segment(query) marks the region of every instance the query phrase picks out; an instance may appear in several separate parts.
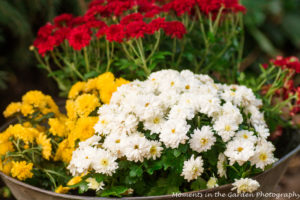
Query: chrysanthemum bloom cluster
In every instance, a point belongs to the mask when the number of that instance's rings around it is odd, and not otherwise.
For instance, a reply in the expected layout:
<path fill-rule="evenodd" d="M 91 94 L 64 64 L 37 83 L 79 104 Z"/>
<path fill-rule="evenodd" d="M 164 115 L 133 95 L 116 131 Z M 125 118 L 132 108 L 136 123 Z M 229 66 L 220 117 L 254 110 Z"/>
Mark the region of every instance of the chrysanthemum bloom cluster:
<path fill-rule="evenodd" d="M 95 110 L 105 103 L 109 103 L 112 93 L 116 91 L 117 87 L 128 82 L 124 79 L 120 78 L 116 79 L 112 73 L 105 73 L 93 79 L 90 79 L 86 82 L 79 82 L 73 86 L 69 93 L 69 98 L 66 103 L 66 115 L 61 113 L 58 107 L 51 97 L 39 91 L 28 91 L 22 98 L 22 102 L 14 102 L 9 105 L 3 113 L 5 117 L 18 117 L 18 124 L 10 125 L 0 136 L 0 170 L 7 174 L 17 178 L 22 181 L 35 177 L 38 178 L 40 173 L 45 173 L 50 179 L 55 180 L 55 177 L 59 172 L 47 165 L 42 164 L 46 162 L 56 163 L 60 171 L 65 169 L 62 162 L 58 163 L 58 161 L 69 162 L 73 151 L 79 141 L 83 141 L 94 135 L 94 131 L 93 127 L 98 120 Z M 53 188 L 56 188 L 56 182 L 53 182 Z M 66 174 L 66 170 L 61 173 Z M 66 175 L 66 182 L 68 178 Z M 34 173 L 40 171 L 39 173 Z"/>
<path fill-rule="evenodd" d="M 50 132 L 55 135 L 65 139 L 59 144 L 58 149 L 55 155 L 54 160 L 56 161 L 60 160 L 66 162 L 64 163 L 69 163 L 73 152 L 76 146 L 76 141 L 83 141 L 89 138 L 94 135 L 94 131 L 93 127 L 98 120 L 95 114 L 96 109 L 102 104 L 109 103 L 112 93 L 117 90 L 117 87 L 129 82 L 124 79 L 120 78 L 116 79 L 112 73 L 108 72 L 101 75 L 95 78 L 90 79 L 86 82 L 77 82 L 71 89 L 68 96 L 69 98 L 66 102 L 66 107 L 67 115 L 63 115 L 59 117 L 49 119 Z"/>
<path fill-rule="evenodd" d="M 76 80 L 86 80 L 86 77 L 93 77 L 101 72 L 108 71 L 112 65 L 120 67 L 111 69 L 116 73 L 122 73 L 131 77 L 146 77 L 157 67 L 163 62 L 165 57 L 172 57 L 172 63 L 178 67 L 184 62 L 190 62 L 189 65 L 196 65 L 195 71 L 199 71 L 200 64 L 199 60 L 202 55 L 185 58 L 187 54 L 198 54 L 204 44 L 207 50 L 205 58 L 212 47 L 216 49 L 216 43 L 210 45 L 210 40 L 222 41 L 229 45 L 230 41 L 219 40 L 217 32 L 218 28 L 226 18 L 228 13 L 232 14 L 226 29 L 226 33 L 220 35 L 228 34 L 231 38 L 238 33 L 236 26 L 238 22 L 237 13 L 244 12 L 245 8 L 236 0 L 209 1 L 205 0 L 176 0 L 168 1 L 140 0 L 136 1 L 126 0 L 95 0 L 90 3 L 88 10 L 83 16 L 74 16 L 70 14 L 63 14 L 54 18 L 53 22 L 48 23 L 39 29 L 37 36 L 31 48 L 35 53 L 42 66 L 51 73 L 52 69 L 59 71 L 52 76 L 57 82 L 61 90 L 66 91 L 70 88 L 69 82 Z M 183 55 L 178 55 L 178 60 L 174 60 L 175 55 L 184 50 L 188 52 Z M 54 68 L 46 59 L 50 57 L 58 68 Z M 192 34 L 192 41 L 184 40 L 187 34 Z M 207 38 L 208 34 L 213 34 L 213 39 Z M 197 44 L 194 48 L 194 38 Z M 64 72 L 63 76 L 56 75 Z M 202 18 L 206 19 L 204 23 Z M 188 46 L 193 48 L 184 48 Z"/>
<path fill-rule="evenodd" d="M 196 181 L 200 178 L 207 179 L 211 188 L 215 185 L 232 181 L 241 178 L 245 171 L 249 174 L 253 168 L 263 170 L 276 161 L 273 154 L 274 146 L 266 140 L 269 135 L 269 130 L 264 120 L 263 113 L 259 110 L 263 103 L 256 98 L 252 90 L 244 86 L 235 85 L 217 84 L 207 75 L 197 75 L 187 70 L 180 72 L 172 70 L 163 70 L 151 74 L 146 81 L 135 81 L 120 87 L 113 95 L 109 104 L 101 106 L 98 111 L 99 119 L 95 127 L 96 134 L 84 142 L 79 143 L 79 148 L 75 150 L 68 168 L 74 176 L 84 173 L 101 174 L 114 178 L 114 174 L 124 176 L 124 164 L 120 165 L 125 160 L 138 166 L 152 175 L 153 171 L 148 172 L 149 162 L 164 166 L 165 172 L 161 172 L 161 176 L 171 168 L 173 175 L 183 178 L 177 187 L 186 182 Z M 121 182 L 117 184 L 124 184 L 129 188 L 134 188 L 133 183 L 127 182 L 125 177 L 125 183 Z M 175 164 L 171 166 L 167 165 L 168 160 L 174 160 Z M 159 167 L 151 170 L 163 170 Z M 229 170 L 235 169 L 234 175 Z M 253 190 L 242 189 L 246 191 L 252 192 Z M 214 176 L 217 180 L 213 181 Z"/>

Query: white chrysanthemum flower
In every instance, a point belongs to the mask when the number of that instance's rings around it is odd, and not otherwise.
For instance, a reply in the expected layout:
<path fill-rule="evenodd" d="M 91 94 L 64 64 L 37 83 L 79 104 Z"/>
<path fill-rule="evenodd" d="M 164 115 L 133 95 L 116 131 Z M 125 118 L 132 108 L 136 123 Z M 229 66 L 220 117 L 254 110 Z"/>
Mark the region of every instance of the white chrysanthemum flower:
<path fill-rule="evenodd" d="M 105 149 L 100 149 L 98 148 L 95 156 L 92 161 L 91 166 L 96 172 L 96 173 L 100 173 L 111 176 L 115 172 L 118 167 L 118 163 L 116 162 L 117 158 L 118 157 L 113 156 L 110 152 L 103 150 Z"/>
<path fill-rule="evenodd" d="M 196 179 L 202 174 L 204 170 L 203 165 L 203 161 L 201 157 L 202 156 L 198 156 L 195 160 L 194 155 L 192 155 L 192 156 L 189 160 L 185 161 L 184 162 L 183 170 L 181 174 L 182 177 L 183 175 L 185 180 L 186 179 L 189 183 L 192 180 Z"/>
<path fill-rule="evenodd" d="M 178 147 L 180 143 L 181 144 L 185 144 L 186 140 L 188 139 L 187 132 L 189 131 L 190 127 L 185 120 L 178 120 L 173 119 L 169 120 L 165 123 L 162 131 L 160 135 L 159 134 L 160 139 L 166 146 L 167 147 L 173 148 L 173 149 Z"/>
<path fill-rule="evenodd" d="M 264 125 L 254 125 L 255 129 L 259 136 L 265 139 L 269 137 L 270 136 L 270 132 L 269 129 L 268 129 L 266 124 L 262 124 Z"/>
<path fill-rule="evenodd" d="M 255 180 L 248 178 L 242 178 L 238 180 L 236 178 L 235 181 L 232 185 L 235 186 L 231 189 L 233 190 L 237 190 L 237 193 L 242 193 L 249 192 L 251 193 L 257 190 L 260 186 L 260 184 Z"/>
<path fill-rule="evenodd" d="M 226 168 L 227 160 L 224 154 L 222 153 L 220 153 L 218 157 L 217 167 L 218 173 L 218 174 L 220 177 L 224 177 L 227 178 L 226 172 Z"/>
<path fill-rule="evenodd" d="M 95 190 L 96 192 L 100 190 L 103 190 L 104 184 L 101 180 L 100 184 L 95 178 L 88 177 L 90 178 L 88 178 L 85 180 L 88 184 L 88 188 L 92 190 Z"/>
<path fill-rule="evenodd" d="M 198 111 L 211 117 L 215 114 L 220 112 L 221 110 L 221 105 L 220 107 L 221 101 L 217 96 L 216 96 L 208 94 L 203 93 L 201 94 L 200 92 L 198 99 Z"/>
<path fill-rule="evenodd" d="M 254 154 L 254 144 L 253 142 L 241 139 L 236 139 L 232 141 L 231 141 L 226 145 L 226 149 L 224 153 L 228 158 L 230 162 L 230 165 L 232 165 L 236 162 L 240 165 L 241 165 L 249 160 Z"/>
<path fill-rule="evenodd" d="M 267 165 L 271 165 L 272 164 L 277 160 L 274 156 L 273 152 L 275 149 L 272 143 L 267 141 L 264 139 L 263 139 L 259 141 L 256 147 L 256 149 L 253 157 L 250 158 L 250 161 L 252 165 L 256 165 L 257 168 L 261 168 L 263 171 Z"/>
<path fill-rule="evenodd" d="M 158 134 L 162 131 L 163 125 L 164 125 L 166 121 L 163 117 L 162 115 L 158 115 L 156 116 L 152 116 L 154 117 L 150 118 L 143 123 L 145 131 L 146 130 L 150 130 L 151 132 L 151 134 L 157 133 Z"/>
<path fill-rule="evenodd" d="M 252 131 L 242 130 L 240 131 L 238 131 L 235 136 L 235 138 L 241 139 L 243 140 L 247 140 L 253 143 L 256 143 L 257 142 L 257 138 Z"/>
<path fill-rule="evenodd" d="M 243 118 L 240 110 L 234 105 L 230 102 L 225 103 L 222 107 L 222 115 L 220 115 L 226 117 L 231 118 L 229 119 L 235 122 L 233 123 L 240 124 L 243 122 Z"/>
<path fill-rule="evenodd" d="M 97 154 L 97 148 L 89 146 L 86 146 L 82 148 L 77 148 L 74 152 L 73 150 L 72 158 L 69 164 L 68 168 L 74 177 L 75 176 L 76 176 L 83 173 L 86 173 L 90 167 Z"/>
<path fill-rule="evenodd" d="M 191 139 L 189 141 L 191 149 L 198 152 L 199 153 L 204 152 L 208 150 L 213 146 L 216 141 L 216 139 L 214 136 L 214 134 L 210 126 L 204 126 L 200 129 L 202 130 L 196 129 L 194 130 L 194 134 L 191 135 Z"/>
<path fill-rule="evenodd" d="M 238 124 L 231 120 L 231 118 L 227 117 L 221 117 L 214 123 L 213 127 L 217 134 L 221 136 L 222 140 L 225 142 L 229 141 L 235 134 L 235 130 L 236 132 L 238 129 Z"/>
<path fill-rule="evenodd" d="M 125 144 L 124 145 L 124 155 L 126 156 L 127 160 L 137 162 L 143 162 L 144 160 L 144 158 L 148 157 L 151 143 L 141 134 L 133 134 L 135 135 L 128 136 Z"/>
<path fill-rule="evenodd" d="M 97 145 L 99 141 L 100 141 L 102 137 L 97 135 L 95 135 L 91 137 L 86 140 L 79 143 L 79 148 L 84 148 L 89 146 L 93 146 Z"/>
<path fill-rule="evenodd" d="M 150 146 L 147 158 L 148 159 L 153 158 L 151 159 L 155 160 L 157 160 L 155 159 L 160 157 L 163 150 L 163 147 L 161 147 L 161 143 L 157 141 L 150 141 Z"/>
<path fill-rule="evenodd" d="M 173 120 L 171 119 L 178 120 L 183 120 L 190 119 L 194 117 L 195 113 L 194 109 L 191 107 L 186 107 L 181 104 L 177 105 L 174 105 L 171 109 L 168 116 L 168 119 Z"/>
<path fill-rule="evenodd" d="M 111 152 L 113 155 L 119 157 L 117 158 L 122 158 L 120 157 L 124 156 L 124 148 L 123 148 L 126 142 L 127 138 L 127 136 L 122 134 L 123 135 L 115 134 L 109 134 L 105 139 L 103 143 L 103 147 Z"/>
<path fill-rule="evenodd" d="M 211 188 L 218 187 L 219 186 L 217 182 L 218 182 L 218 179 L 214 177 L 210 177 L 210 178 L 207 183 L 207 188 Z"/>

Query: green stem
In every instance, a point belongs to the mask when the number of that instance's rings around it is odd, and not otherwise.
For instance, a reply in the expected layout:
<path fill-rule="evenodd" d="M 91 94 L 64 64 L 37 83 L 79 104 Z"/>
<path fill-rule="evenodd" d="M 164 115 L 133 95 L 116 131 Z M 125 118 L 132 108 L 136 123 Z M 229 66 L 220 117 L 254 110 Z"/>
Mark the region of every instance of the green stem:
<path fill-rule="evenodd" d="M 89 72 L 90 70 L 90 66 L 88 57 L 87 48 L 88 47 L 84 47 L 84 56 L 86 67 L 86 71 Z"/>
<path fill-rule="evenodd" d="M 157 34 L 157 39 L 153 49 L 149 56 L 148 56 L 146 60 L 148 63 L 149 59 L 151 59 L 151 58 L 158 48 L 160 42 L 161 32 L 162 31 L 158 31 Z"/>
<path fill-rule="evenodd" d="M 145 72 L 147 76 L 151 73 L 147 66 L 147 65 L 144 52 L 143 47 L 142 41 L 140 37 L 137 41 L 136 39 L 136 41 L 140 55 L 141 59 L 143 64 L 142 67 Z"/>
<path fill-rule="evenodd" d="M 53 59 L 55 63 L 59 68 L 63 69 L 63 67 L 57 59 L 57 58 L 54 53 L 53 51 L 50 51 L 51 56 Z"/>

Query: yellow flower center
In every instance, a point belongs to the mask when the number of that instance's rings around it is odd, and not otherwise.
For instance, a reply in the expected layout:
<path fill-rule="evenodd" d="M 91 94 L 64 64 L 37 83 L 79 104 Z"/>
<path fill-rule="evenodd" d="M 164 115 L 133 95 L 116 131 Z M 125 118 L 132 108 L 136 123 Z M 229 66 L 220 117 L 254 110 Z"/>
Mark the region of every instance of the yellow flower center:
<path fill-rule="evenodd" d="M 202 138 L 200 141 L 201 144 L 204 145 L 208 143 L 208 139 L 206 138 Z"/>
<path fill-rule="evenodd" d="M 175 133 L 175 129 L 172 129 L 171 132 L 174 133 Z"/>
<path fill-rule="evenodd" d="M 174 82 L 173 81 L 169 84 L 172 86 L 174 86 Z"/>
<path fill-rule="evenodd" d="M 108 159 L 104 158 L 105 159 L 102 159 L 100 163 L 102 164 L 100 165 L 107 166 L 108 166 Z"/>
<path fill-rule="evenodd" d="M 230 125 L 226 125 L 225 127 L 225 131 L 230 131 L 231 130 L 231 126 Z"/>
<path fill-rule="evenodd" d="M 115 140 L 115 143 L 120 143 L 120 139 L 116 139 L 118 140 Z"/>
<path fill-rule="evenodd" d="M 139 145 L 135 145 L 134 148 L 135 149 L 139 149 Z"/>
<path fill-rule="evenodd" d="M 160 118 L 159 117 L 155 117 L 153 121 L 154 124 L 156 124 L 160 123 Z"/>
<path fill-rule="evenodd" d="M 248 139 L 248 135 L 244 134 L 243 137 L 244 139 Z"/>
<path fill-rule="evenodd" d="M 263 161 L 265 161 L 267 159 L 267 155 L 265 153 L 261 153 L 263 154 L 260 154 L 259 159 Z"/>
<path fill-rule="evenodd" d="M 238 152 L 242 152 L 244 149 L 242 147 L 238 147 L 237 150 Z"/>
<path fill-rule="evenodd" d="M 156 146 L 152 146 L 150 149 L 150 153 L 151 155 L 155 155 L 157 153 L 157 149 Z"/>
<path fill-rule="evenodd" d="M 187 85 L 186 84 L 185 89 L 189 90 L 191 88 L 189 87 L 191 86 Z"/>
<path fill-rule="evenodd" d="M 199 168 L 195 166 L 192 168 L 192 173 L 195 174 L 197 174 L 199 170 Z"/>
<path fill-rule="evenodd" d="M 150 103 L 146 103 L 145 106 L 146 107 L 148 107 Z"/>

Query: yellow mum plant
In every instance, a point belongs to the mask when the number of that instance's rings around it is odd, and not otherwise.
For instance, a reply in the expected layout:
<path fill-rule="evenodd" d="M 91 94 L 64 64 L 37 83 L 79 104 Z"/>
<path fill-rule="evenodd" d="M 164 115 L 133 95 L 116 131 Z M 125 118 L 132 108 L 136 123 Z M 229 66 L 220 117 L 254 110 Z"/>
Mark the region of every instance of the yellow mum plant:
<path fill-rule="evenodd" d="M 61 112 L 58 106 L 50 95 L 46 95 L 39 91 L 28 91 L 22 98 L 22 102 L 13 102 L 9 104 L 3 113 L 4 117 L 9 118 L 15 118 L 15 123 L 11 123 L 7 129 L 0 133 L 0 171 L 6 174 L 33 185 L 41 186 L 47 189 L 51 189 L 59 193 L 63 193 L 67 192 L 71 189 L 67 187 L 62 187 L 62 185 L 74 185 L 81 178 L 72 179 L 66 168 L 71 159 L 73 152 L 80 141 L 84 141 L 89 138 L 94 134 L 94 126 L 98 120 L 96 110 L 103 104 L 109 103 L 112 93 L 117 90 L 117 87 L 128 82 L 127 80 L 120 78 L 116 79 L 112 73 L 107 72 L 85 82 L 78 82 L 71 87 L 65 105 L 65 112 Z"/>

